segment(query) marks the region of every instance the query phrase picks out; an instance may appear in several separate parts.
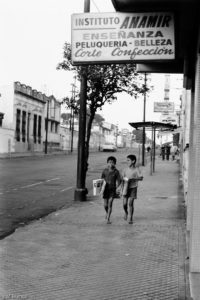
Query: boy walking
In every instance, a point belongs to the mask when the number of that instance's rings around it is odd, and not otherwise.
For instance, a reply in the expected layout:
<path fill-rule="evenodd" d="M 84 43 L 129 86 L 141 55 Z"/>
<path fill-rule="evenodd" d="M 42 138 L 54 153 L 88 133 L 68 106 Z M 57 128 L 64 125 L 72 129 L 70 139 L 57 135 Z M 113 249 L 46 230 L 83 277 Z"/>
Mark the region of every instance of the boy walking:
<path fill-rule="evenodd" d="M 129 214 L 129 224 L 133 224 L 134 203 L 134 200 L 137 199 L 137 192 L 138 182 L 139 180 L 143 180 L 143 177 L 138 167 L 136 167 L 136 156 L 131 154 L 127 156 L 127 163 L 128 167 L 123 170 L 122 173 L 122 178 L 123 182 L 122 185 L 123 207 L 125 212 L 124 219 L 127 220 Z M 128 210 L 128 205 L 129 207 L 129 213 Z"/>
<path fill-rule="evenodd" d="M 104 200 L 104 208 L 106 212 L 106 214 L 107 224 L 111 224 L 110 218 L 112 211 L 113 200 L 116 196 L 116 190 L 119 186 L 121 182 L 121 179 L 120 174 L 116 167 L 116 163 L 117 161 L 115 157 L 111 156 L 107 158 L 107 168 L 104 169 L 102 173 L 101 178 L 104 179 L 105 183 L 104 187 L 100 193 Z"/>

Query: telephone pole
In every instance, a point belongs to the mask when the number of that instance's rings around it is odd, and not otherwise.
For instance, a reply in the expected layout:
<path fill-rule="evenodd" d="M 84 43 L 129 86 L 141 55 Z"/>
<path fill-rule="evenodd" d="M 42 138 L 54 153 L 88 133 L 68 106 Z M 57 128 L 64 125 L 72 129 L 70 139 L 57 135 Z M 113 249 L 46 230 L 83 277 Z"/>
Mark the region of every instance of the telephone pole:
<path fill-rule="evenodd" d="M 88 69 L 86 65 L 81 68 L 82 69 L 81 76 L 81 80 L 80 101 L 79 123 L 78 153 L 77 162 L 77 178 L 76 187 L 74 195 L 74 200 L 79 201 L 86 201 L 86 198 L 87 190 L 85 186 L 86 164 L 85 138 L 86 132 L 86 110 L 87 88 L 87 73 Z M 84 12 L 89 12 L 90 10 L 90 0 L 85 0 L 84 3 Z"/>
<path fill-rule="evenodd" d="M 76 76 L 74 76 L 74 83 L 72 85 L 72 89 L 71 94 L 72 92 L 71 103 L 71 119 L 70 123 L 71 135 L 71 152 L 73 152 L 73 144 L 74 128 L 74 106 L 76 94 Z"/>

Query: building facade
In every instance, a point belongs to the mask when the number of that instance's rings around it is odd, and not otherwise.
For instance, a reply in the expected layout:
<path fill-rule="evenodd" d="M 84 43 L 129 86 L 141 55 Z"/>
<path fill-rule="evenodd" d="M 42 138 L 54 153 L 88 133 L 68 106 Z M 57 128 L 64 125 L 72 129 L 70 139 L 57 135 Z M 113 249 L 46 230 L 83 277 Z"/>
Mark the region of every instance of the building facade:
<path fill-rule="evenodd" d="M 0 153 L 27 152 L 43 152 L 45 147 L 45 142 L 49 148 L 55 147 L 60 148 L 60 103 L 56 100 L 54 96 L 47 97 L 46 95 L 19 82 L 15 82 L 14 84 L 0 87 L 1 98 L 0 105 L 0 111 L 2 118 L 1 117 L 0 130 L 1 141 Z"/>
<path fill-rule="evenodd" d="M 47 101 L 45 107 L 45 117 L 44 115 L 45 122 L 45 131 L 44 129 L 45 135 L 45 136 L 43 140 L 44 147 L 47 142 L 47 144 L 48 151 L 55 151 L 62 150 L 61 147 L 61 143 L 60 122 L 61 114 L 60 101 L 59 103 L 53 95 L 52 96 L 46 98 Z M 47 128 L 46 124 L 49 124 Z"/>

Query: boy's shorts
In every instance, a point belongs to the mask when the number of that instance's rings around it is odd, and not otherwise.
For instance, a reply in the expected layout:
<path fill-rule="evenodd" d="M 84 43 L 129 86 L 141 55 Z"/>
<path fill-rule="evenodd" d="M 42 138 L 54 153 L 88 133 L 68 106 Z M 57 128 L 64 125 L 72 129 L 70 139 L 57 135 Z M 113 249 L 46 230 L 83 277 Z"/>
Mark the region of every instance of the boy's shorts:
<path fill-rule="evenodd" d="M 137 187 L 133 187 L 135 188 L 129 188 L 127 192 L 126 198 L 132 198 L 137 199 Z"/>
<path fill-rule="evenodd" d="M 104 200 L 105 199 L 114 198 L 116 197 L 116 190 L 114 189 L 105 188 L 103 195 Z"/>

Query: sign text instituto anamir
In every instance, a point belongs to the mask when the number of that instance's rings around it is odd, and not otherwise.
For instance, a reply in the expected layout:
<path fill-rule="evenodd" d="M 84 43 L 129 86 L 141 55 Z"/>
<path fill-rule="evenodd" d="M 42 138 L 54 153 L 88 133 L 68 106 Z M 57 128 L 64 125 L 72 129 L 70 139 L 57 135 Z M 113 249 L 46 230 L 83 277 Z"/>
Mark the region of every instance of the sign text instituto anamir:
<path fill-rule="evenodd" d="M 164 12 L 158 12 L 154 13 L 94 13 L 72 14 L 72 60 L 74 64 L 82 64 L 111 62 L 138 62 L 171 60 L 175 58 L 174 17 L 172 13 Z"/>

